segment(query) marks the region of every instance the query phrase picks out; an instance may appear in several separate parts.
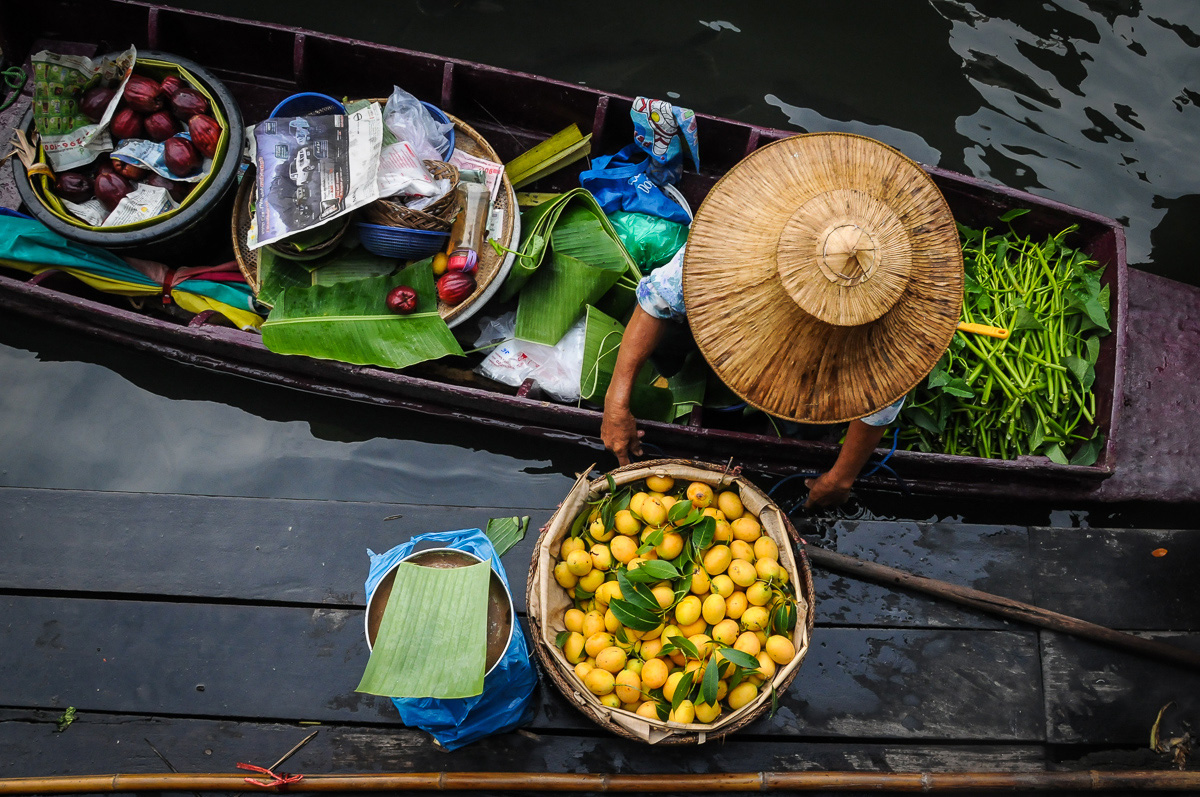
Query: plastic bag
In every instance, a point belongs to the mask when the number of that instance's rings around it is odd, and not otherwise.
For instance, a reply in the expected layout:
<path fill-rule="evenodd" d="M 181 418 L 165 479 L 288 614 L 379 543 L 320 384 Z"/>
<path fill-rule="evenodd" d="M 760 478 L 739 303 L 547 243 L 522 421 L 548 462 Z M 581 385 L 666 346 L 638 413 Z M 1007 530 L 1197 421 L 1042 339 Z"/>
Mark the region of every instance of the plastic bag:
<path fill-rule="evenodd" d="M 585 319 L 582 315 L 554 347 L 513 338 L 516 312 L 510 311 L 486 324 L 475 344 L 476 347 L 488 345 L 498 340 L 502 341 L 475 370 L 493 381 L 517 387 L 531 376 L 542 390 L 557 401 L 568 403 L 577 401 L 580 397 L 579 387 L 582 368 L 585 337 Z"/>
<path fill-rule="evenodd" d="M 537 678 L 518 617 L 514 615 L 512 639 L 503 657 L 485 678 L 483 694 L 477 696 L 457 699 L 411 698 L 392 698 L 405 726 L 420 728 L 429 733 L 444 747 L 453 750 L 489 735 L 511 731 L 533 718 L 533 699 Z M 379 555 L 368 549 L 370 567 L 365 589 L 368 602 L 377 584 L 395 564 L 413 552 L 421 542 L 441 543 L 437 547 L 447 547 L 469 552 L 489 562 L 511 594 L 511 588 L 504 569 L 490 541 L 479 528 L 421 534 Z"/>
<path fill-rule="evenodd" d="M 420 101 L 399 87 L 395 87 L 387 102 L 384 111 L 384 125 L 400 140 L 409 142 L 420 159 L 425 160 L 443 161 L 449 145 L 448 133 L 453 130 L 453 124 L 441 123 L 434 118 Z"/>
<path fill-rule="evenodd" d="M 621 211 L 642 213 L 659 217 L 681 224 L 689 224 L 690 218 L 685 209 L 666 195 L 662 188 L 645 173 L 651 160 L 637 143 L 628 145 L 614 155 L 601 156 L 592 159 L 592 168 L 579 174 L 580 184 L 594 196 L 603 211 L 609 215 Z"/>
<path fill-rule="evenodd" d="M 609 216 L 620 240 L 643 273 L 647 272 L 671 260 L 687 240 L 689 228 L 685 225 L 647 214 L 620 211 Z"/>

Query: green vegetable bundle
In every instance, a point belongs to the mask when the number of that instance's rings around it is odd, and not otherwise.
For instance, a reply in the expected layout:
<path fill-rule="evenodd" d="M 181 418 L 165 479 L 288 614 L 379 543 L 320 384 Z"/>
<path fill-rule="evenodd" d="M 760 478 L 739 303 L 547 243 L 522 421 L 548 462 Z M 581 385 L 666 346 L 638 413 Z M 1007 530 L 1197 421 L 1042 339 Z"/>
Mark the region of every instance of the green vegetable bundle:
<path fill-rule="evenodd" d="M 1022 455 L 1043 455 L 1060 464 L 1092 465 L 1104 444 L 1095 419 L 1096 403 L 1093 387 L 1101 337 L 1109 333 L 1110 291 L 1101 281 L 1103 267 L 1085 254 L 1063 243 L 1075 225 L 1041 242 L 1015 234 L 960 227 L 966 273 L 962 321 L 1010 329 L 1010 337 L 1002 340 L 958 331 L 948 351 L 924 383 L 911 394 L 902 413 L 901 447 L 923 451 L 990 458 L 1012 459 Z M 1014 209 L 1000 218 L 1005 223 L 1029 211 Z"/>

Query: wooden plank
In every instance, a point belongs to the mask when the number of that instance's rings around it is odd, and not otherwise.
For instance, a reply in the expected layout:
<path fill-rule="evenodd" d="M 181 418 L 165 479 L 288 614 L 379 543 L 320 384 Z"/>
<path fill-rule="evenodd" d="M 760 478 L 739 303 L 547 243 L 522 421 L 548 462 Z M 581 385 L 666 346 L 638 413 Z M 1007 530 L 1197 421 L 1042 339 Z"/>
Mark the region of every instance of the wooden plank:
<path fill-rule="evenodd" d="M 1046 698 L 1046 738 L 1051 743 L 1148 744 L 1151 728 L 1159 710 L 1170 701 L 1175 703 L 1163 724 L 1164 734 L 1176 717 L 1192 721 L 1200 710 L 1200 673 L 1153 661 L 1142 656 L 1048 631 L 1042 633 L 1043 685 Z M 1194 651 L 1200 651 L 1200 633 L 1159 633 L 1140 634 Z"/>
<path fill-rule="evenodd" d="M 1031 528 L 1031 549 L 1036 567 L 1035 602 L 1040 606 L 1114 628 L 1126 630 L 1200 630 L 1200 603 L 1195 600 L 1195 566 L 1200 560 L 1200 537 L 1193 530 L 1117 529 L 1071 529 Z"/>
<path fill-rule="evenodd" d="M 33 589 L 364 606 L 363 585 L 369 569 L 368 548 L 381 553 L 419 533 L 486 526 L 488 518 L 514 514 L 510 507 L 456 507 L 403 504 L 0 488 L 0 589 L 21 590 Z M 527 537 L 503 558 L 518 612 L 525 609 L 524 587 L 537 531 L 552 513 L 533 509 Z"/>
<path fill-rule="evenodd" d="M 0 672 L 6 673 L 3 706 L 60 710 L 71 704 L 84 711 L 276 720 L 309 720 L 399 725 L 390 702 L 353 692 L 368 659 L 359 610 L 14 596 L 0 597 Z M 776 717 L 755 722 L 752 732 L 773 735 L 1021 742 L 1040 741 L 1042 729 L 1035 636 L 1008 632 L 936 630 L 817 629 L 814 644 L 794 684 L 782 697 Z M 596 728 L 543 678 L 534 728 L 565 730 Z"/>
<path fill-rule="evenodd" d="M 166 772 L 147 740 L 181 772 L 232 771 L 238 760 L 267 767 L 315 729 L 320 732 L 280 768 L 293 773 L 462 771 L 514 771 L 641 774 L 824 770 L 891 771 L 1038 771 L 1044 768 L 1044 750 L 1038 745 L 985 745 L 865 744 L 848 746 L 843 742 L 797 742 L 751 736 L 743 732 L 721 742 L 694 747 L 654 747 L 607 734 L 567 736 L 522 732 L 489 737 L 451 754 L 433 744 L 429 736 L 417 730 L 335 724 L 317 726 L 81 713 L 65 733 L 55 733 L 55 712 L 0 711 L 0 777 L 78 775 L 102 772 Z"/>
<path fill-rule="evenodd" d="M 816 628 L 807 656 L 793 684 L 781 698 L 778 714 L 771 721 L 761 720 L 747 727 L 750 733 L 788 732 L 800 735 L 870 738 L 973 740 L 1028 742 L 1043 739 L 1036 635 L 1032 632 Z"/>
<path fill-rule="evenodd" d="M 1031 600 L 1031 569 L 1026 528 L 1013 526 L 883 521 L 840 521 L 834 529 L 837 552 L 922 575 L 1026 601 Z M 814 565 L 818 623 L 854 626 L 866 625 L 1003 629 L 1016 627 L 1012 623 L 948 602 L 838 574 Z"/>

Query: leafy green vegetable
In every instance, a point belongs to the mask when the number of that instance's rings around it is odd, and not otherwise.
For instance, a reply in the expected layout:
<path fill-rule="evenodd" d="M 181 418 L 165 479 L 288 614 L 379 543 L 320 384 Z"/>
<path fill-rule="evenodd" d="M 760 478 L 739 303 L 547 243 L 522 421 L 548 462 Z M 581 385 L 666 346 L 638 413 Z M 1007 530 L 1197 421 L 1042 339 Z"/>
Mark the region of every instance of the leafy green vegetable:
<path fill-rule="evenodd" d="M 67 708 L 61 716 L 56 720 L 56 732 L 61 733 L 65 731 L 73 722 L 76 716 L 76 708 L 72 706 Z"/>
<path fill-rule="evenodd" d="M 1096 423 L 1095 371 L 1102 336 L 1109 332 L 1110 289 L 1101 282 L 1103 267 L 1066 243 L 1074 226 L 1040 242 L 1009 231 L 976 230 L 960 226 L 965 268 L 963 321 L 1010 329 L 1009 339 L 1001 340 L 959 332 L 926 381 L 911 394 L 901 414 L 905 422 L 899 441 L 905 448 L 967 456 L 1009 459 L 1024 455 L 1042 455 L 1059 464 L 1093 465 L 1104 445 Z M 1006 223 L 1029 212 L 1018 208 L 1000 216 Z"/>

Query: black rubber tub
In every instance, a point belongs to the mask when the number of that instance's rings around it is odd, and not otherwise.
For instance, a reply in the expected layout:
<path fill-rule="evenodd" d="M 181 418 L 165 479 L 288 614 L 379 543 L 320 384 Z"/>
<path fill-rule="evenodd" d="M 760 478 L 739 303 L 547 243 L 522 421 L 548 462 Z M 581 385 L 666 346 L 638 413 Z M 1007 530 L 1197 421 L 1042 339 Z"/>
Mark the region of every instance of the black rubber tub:
<path fill-rule="evenodd" d="M 138 53 L 139 59 L 171 62 L 183 68 L 204 85 L 225 116 L 229 137 L 225 152 L 214 166 L 214 175 L 201 194 L 193 199 L 189 205 L 167 219 L 136 230 L 93 230 L 67 222 L 46 208 L 17 158 L 12 158 L 15 183 L 26 211 L 64 237 L 74 241 L 99 247 L 121 254 L 168 263 L 173 266 L 204 264 L 229 255 L 228 233 L 241 161 L 244 128 L 241 113 L 230 91 L 207 70 L 196 62 L 168 53 L 144 51 Z M 33 121 L 31 109 L 21 121 L 21 129 L 31 131 Z"/>

